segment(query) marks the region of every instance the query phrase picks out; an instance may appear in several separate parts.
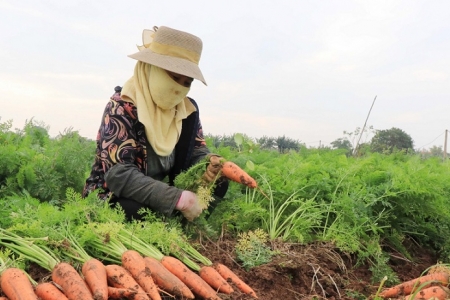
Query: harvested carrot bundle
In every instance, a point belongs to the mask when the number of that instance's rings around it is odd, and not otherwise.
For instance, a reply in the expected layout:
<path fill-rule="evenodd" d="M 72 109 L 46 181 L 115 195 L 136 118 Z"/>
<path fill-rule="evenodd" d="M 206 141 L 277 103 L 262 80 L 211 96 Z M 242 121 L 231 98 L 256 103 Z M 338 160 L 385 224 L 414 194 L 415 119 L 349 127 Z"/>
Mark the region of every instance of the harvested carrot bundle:
<path fill-rule="evenodd" d="M 11 267 L 4 270 L 1 274 L 0 281 L 0 285 L 3 292 L 10 300 L 22 300 L 20 299 L 38 300 L 38 298 L 34 291 L 32 284 L 27 275 L 22 269 Z"/>
<path fill-rule="evenodd" d="M 152 257 L 148 257 L 144 257 L 145 265 L 151 270 L 151 274 L 153 279 L 157 286 L 163 290 L 176 296 L 182 297 L 184 299 L 194 299 L 195 297 L 189 288 L 182 281 L 163 266 L 160 261 Z"/>
<path fill-rule="evenodd" d="M 432 286 L 434 287 L 429 287 L 421 290 L 414 296 L 415 295 L 410 295 L 404 298 L 406 300 L 413 300 L 411 299 L 420 300 L 427 300 L 431 299 L 438 300 L 443 300 L 448 299 L 448 296 L 450 296 L 450 291 L 448 288 L 441 286 Z"/>
<path fill-rule="evenodd" d="M 119 288 L 123 288 L 127 289 L 136 290 L 136 294 L 133 300 L 150 300 L 146 293 L 143 289 L 126 269 L 121 266 L 112 264 L 113 265 L 107 265 L 105 266 L 107 274 L 107 279 L 109 284 L 114 287 Z"/>
<path fill-rule="evenodd" d="M 211 266 L 204 266 L 200 268 L 199 273 L 200 277 L 212 287 L 218 291 L 222 293 L 229 294 L 233 293 L 235 291 L 233 289 L 223 277 Z"/>
<path fill-rule="evenodd" d="M 222 169 L 221 171 L 224 177 L 228 178 L 228 179 L 233 181 L 247 186 L 251 188 L 256 188 L 257 184 L 255 180 L 236 164 L 230 161 L 225 161 L 222 165 Z"/>
<path fill-rule="evenodd" d="M 184 264 L 181 261 L 174 257 L 168 256 L 164 256 L 161 260 L 162 265 L 167 268 L 170 272 L 176 276 L 188 286 L 193 292 L 195 294 L 205 299 L 212 300 L 220 300 L 215 291 L 198 275 L 192 271 Z"/>
<path fill-rule="evenodd" d="M 440 283 L 446 286 L 449 282 L 449 274 L 445 272 L 438 272 L 426 275 L 425 275 L 399 284 L 390 288 L 386 289 L 380 293 L 380 297 L 387 298 L 396 298 L 405 295 L 409 295 L 414 292 L 417 288 L 423 284 L 428 282 L 429 284 L 422 287 L 425 288 L 434 283 Z"/>
<path fill-rule="evenodd" d="M 42 300 L 68 300 L 68 299 L 60 289 L 50 282 L 44 282 L 36 285 L 35 290 L 35 294 Z"/>
<path fill-rule="evenodd" d="M 225 280 L 233 282 L 240 291 L 246 294 L 253 296 L 254 298 L 258 298 L 254 290 L 249 286 L 233 272 L 227 267 L 224 265 L 219 263 L 215 263 L 213 266 L 217 271 Z"/>
<path fill-rule="evenodd" d="M 69 300 L 77 300 L 81 299 L 86 300 L 93 300 L 93 296 L 86 283 L 73 266 L 67 263 L 63 262 L 59 262 L 52 270 L 52 280 L 57 284 L 62 287 L 63 292 Z"/>
<path fill-rule="evenodd" d="M 82 269 L 82 273 L 86 282 L 90 289 L 93 295 L 94 300 L 108 300 L 108 294 L 107 279 L 106 272 L 104 264 L 100 261 L 94 258 L 90 258 L 83 263 Z"/>
<path fill-rule="evenodd" d="M 156 284 L 155 284 L 151 275 L 151 270 L 147 267 L 146 267 L 144 259 L 138 251 L 132 250 L 126 250 L 122 255 L 121 259 L 122 261 L 122 265 L 133 277 L 140 286 L 148 293 L 149 297 L 153 300 L 161 300 L 161 297 L 157 288 Z"/>
<path fill-rule="evenodd" d="M 134 299 L 134 298 L 137 293 L 137 291 L 133 289 L 119 288 L 112 287 L 108 286 L 108 297 L 111 299 L 120 299 L 125 298 L 130 299 Z"/>

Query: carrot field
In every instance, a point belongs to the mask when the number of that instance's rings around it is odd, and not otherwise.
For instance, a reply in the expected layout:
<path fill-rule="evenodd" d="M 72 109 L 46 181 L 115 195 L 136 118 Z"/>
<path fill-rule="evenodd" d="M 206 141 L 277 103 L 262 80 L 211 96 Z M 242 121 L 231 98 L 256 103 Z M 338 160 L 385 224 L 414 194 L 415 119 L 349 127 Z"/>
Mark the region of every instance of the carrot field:
<path fill-rule="evenodd" d="M 383 291 L 409 280 L 418 278 L 437 267 L 445 271 L 450 258 L 450 207 L 450 164 L 439 157 L 424 158 L 418 154 L 398 151 L 389 154 L 366 152 L 356 157 L 337 149 L 303 147 L 284 149 L 262 147 L 255 139 L 239 134 L 230 143 L 220 142 L 220 138 L 209 136 L 207 142 L 211 151 L 239 168 L 254 181 L 238 182 L 230 180 L 229 190 L 222 201 L 214 200 L 215 210 L 210 214 L 206 211 L 192 223 L 184 222 L 180 216 L 165 217 L 143 209 L 143 221 L 126 222 L 122 211 L 97 198 L 94 193 L 83 199 L 80 194 L 94 157 L 95 142 L 79 135 L 76 131 L 68 130 L 55 137 L 48 136 L 48 128 L 30 122 L 22 129 L 13 130 L 9 122 L 2 122 L 0 126 L 0 242 L 1 296 L 17 299 L 7 294 L 29 291 L 32 298 L 42 286 L 61 292 L 69 299 L 325 299 L 383 299 Z M 168 273 L 158 270 L 147 259 L 163 266 Z M 219 274 L 222 268 L 230 269 L 234 276 Z M 99 269 L 101 274 L 89 275 L 86 269 Z M 99 263 L 96 267 L 83 267 L 94 260 Z M 448 282 L 431 282 L 444 288 Z M 72 284 L 63 281 L 62 277 L 77 282 Z M 94 282 L 101 283 L 98 289 L 93 288 Z M 25 277 L 19 283 L 18 274 Z M 120 280 L 130 275 L 126 283 Z"/>

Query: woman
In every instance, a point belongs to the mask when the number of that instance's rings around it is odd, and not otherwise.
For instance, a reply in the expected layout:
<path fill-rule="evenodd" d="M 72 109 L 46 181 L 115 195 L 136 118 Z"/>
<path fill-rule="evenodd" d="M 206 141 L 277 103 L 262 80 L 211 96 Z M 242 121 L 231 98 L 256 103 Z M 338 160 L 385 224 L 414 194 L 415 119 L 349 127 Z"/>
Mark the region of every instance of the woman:
<path fill-rule="evenodd" d="M 210 162 L 204 177 L 211 182 L 219 172 L 219 156 L 211 154 L 204 141 L 198 107 L 194 100 L 187 97 L 192 81 L 196 79 L 206 83 L 198 65 L 202 49 L 202 41 L 194 35 L 167 27 L 154 27 L 154 30 L 143 30 L 143 46 L 138 47 L 140 51 L 128 56 L 137 60 L 133 75 L 111 98 L 106 106 L 98 133 L 96 155 L 92 170 L 83 191 L 84 196 L 99 188 L 99 196 L 103 199 L 110 199 L 111 205 L 121 205 L 128 220 L 141 218 L 137 211 L 144 206 L 168 216 L 172 215 L 174 210 L 180 211 L 187 220 L 192 221 L 202 213 L 196 194 L 189 191 L 181 190 L 173 186 L 174 179 L 180 173 L 208 155 Z M 216 187 L 215 195 L 220 198 L 224 196 L 228 187 L 228 182 L 222 177 Z M 162 182 L 167 176 L 169 184 Z"/>

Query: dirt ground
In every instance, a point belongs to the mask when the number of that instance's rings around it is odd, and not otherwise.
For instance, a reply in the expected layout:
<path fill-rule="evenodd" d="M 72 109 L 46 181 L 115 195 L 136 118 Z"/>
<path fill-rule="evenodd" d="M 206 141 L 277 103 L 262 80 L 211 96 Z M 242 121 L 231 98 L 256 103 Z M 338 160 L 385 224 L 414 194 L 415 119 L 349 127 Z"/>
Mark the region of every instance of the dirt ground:
<path fill-rule="evenodd" d="M 270 263 L 256 267 L 246 272 L 234 259 L 234 241 L 202 241 L 203 248 L 201 252 L 213 262 L 221 262 L 230 268 L 254 289 L 260 300 L 278 299 L 287 300 L 313 300 L 327 299 L 360 300 L 373 298 L 378 288 L 378 284 L 371 283 L 371 273 L 366 265 L 354 268 L 354 259 L 347 255 L 342 255 L 330 245 L 324 244 L 317 244 L 305 246 L 299 245 L 287 245 L 277 246 L 280 253 Z M 437 262 L 434 254 L 424 250 L 418 250 L 414 252 L 415 262 L 409 261 L 397 254 L 392 254 L 390 264 L 400 280 L 405 281 L 419 276 L 424 270 Z M 50 273 L 35 266 L 29 272 L 32 278 L 37 281 L 47 281 Z M 223 300 L 238 300 L 255 299 L 241 293 L 235 287 L 235 291 L 232 295 L 219 294 Z M 166 299 L 174 299 L 170 297 L 162 297 Z"/>

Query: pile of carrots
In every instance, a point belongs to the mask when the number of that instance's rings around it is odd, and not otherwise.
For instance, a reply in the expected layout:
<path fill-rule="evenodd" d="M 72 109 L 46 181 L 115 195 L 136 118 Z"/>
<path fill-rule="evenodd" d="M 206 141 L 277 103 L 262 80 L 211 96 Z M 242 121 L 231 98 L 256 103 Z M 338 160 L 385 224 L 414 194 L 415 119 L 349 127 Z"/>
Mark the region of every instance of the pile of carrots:
<path fill-rule="evenodd" d="M 224 265 L 217 263 L 201 272 L 196 273 L 187 268 L 181 261 L 174 257 L 166 256 L 160 260 L 150 257 L 145 257 L 135 250 L 127 250 L 122 255 L 122 264 L 104 264 L 95 258 L 88 259 L 82 266 L 80 273 L 71 264 L 61 261 L 53 267 L 51 274 L 51 281 L 35 283 L 24 270 L 14 267 L 9 267 L 0 274 L 0 283 L 1 291 L 7 297 L 0 297 L 0 300 L 21 300 L 25 299 L 36 300 L 102 300 L 115 299 L 156 300 L 161 299 L 161 293 L 180 299 L 195 299 L 216 300 L 221 299 L 219 293 L 229 294 L 234 292 L 232 285 L 247 294 L 257 298 L 256 293 L 243 281 Z"/>
<path fill-rule="evenodd" d="M 427 300 L 431 299 L 438 300 L 450 299 L 450 290 L 446 287 L 449 283 L 449 272 L 445 271 L 429 273 L 420 277 L 404 282 L 389 288 L 384 289 L 379 295 L 382 299 L 398 299 L 413 300 L 411 299 L 420 300 Z"/>

